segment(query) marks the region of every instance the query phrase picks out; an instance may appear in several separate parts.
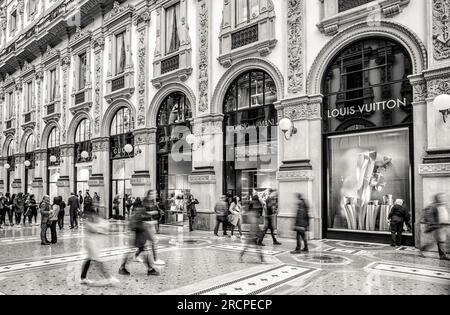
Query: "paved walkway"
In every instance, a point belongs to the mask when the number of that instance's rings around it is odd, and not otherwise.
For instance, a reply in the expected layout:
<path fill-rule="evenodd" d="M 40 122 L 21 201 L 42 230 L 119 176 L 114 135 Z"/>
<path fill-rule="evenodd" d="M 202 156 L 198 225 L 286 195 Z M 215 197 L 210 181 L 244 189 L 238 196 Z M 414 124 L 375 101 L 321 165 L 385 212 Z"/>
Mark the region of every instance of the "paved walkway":
<path fill-rule="evenodd" d="M 265 241 L 268 246 L 262 248 L 252 247 L 240 263 L 239 256 L 243 246 L 239 239 L 217 238 L 206 232 L 189 232 L 183 228 L 163 227 L 159 243 L 159 257 L 168 263 L 160 269 L 161 277 L 148 277 L 144 266 L 137 262 L 131 262 L 128 268 L 132 275 L 128 277 L 116 275 L 123 255 L 133 250 L 128 247 L 129 235 L 124 225 L 113 223 L 114 232 L 103 238 L 102 258 L 108 270 L 121 281 L 116 287 L 88 287 L 78 284 L 82 261 L 85 256 L 83 248 L 84 230 L 64 230 L 60 233 L 58 244 L 50 246 L 40 246 L 38 227 L 0 229 L 0 295 L 25 294 L 126 294 L 233 295 L 262 294 L 272 295 L 358 294 L 389 294 L 429 294 L 450 295 L 450 262 L 440 261 L 435 253 L 428 253 L 426 258 L 420 258 L 417 249 L 405 247 L 396 249 L 378 244 L 328 240 L 312 241 L 309 254 L 291 255 L 290 251 L 296 246 L 293 240 L 282 239 L 283 246 L 271 246 L 269 238 Z M 90 272 L 91 279 L 99 278 L 95 264 Z M 259 253 L 262 249 L 267 263 L 260 264 Z"/>

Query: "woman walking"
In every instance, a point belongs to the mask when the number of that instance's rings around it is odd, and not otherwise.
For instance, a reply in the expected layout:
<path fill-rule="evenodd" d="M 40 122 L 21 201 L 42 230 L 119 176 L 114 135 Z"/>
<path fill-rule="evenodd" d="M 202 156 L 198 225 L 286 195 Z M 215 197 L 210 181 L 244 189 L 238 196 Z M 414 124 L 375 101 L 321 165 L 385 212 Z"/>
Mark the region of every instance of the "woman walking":
<path fill-rule="evenodd" d="M 189 220 L 189 226 L 190 232 L 194 232 L 194 227 L 193 229 L 195 218 L 197 217 L 197 213 L 196 206 L 197 204 L 198 206 L 199 202 L 197 199 L 196 200 L 192 194 L 189 194 L 189 195 L 186 202 L 187 215 Z"/>
<path fill-rule="evenodd" d="M 295 250 L 290 253 L 295 254 L 299 254 L 303 252 L 307 253 L 309 251 L 308 246 L 307 240 L 306 233 L 309 227 L 309 207 L 307 202 L 304 198 L 302 194 L 297 194 L 297 215 L 295 224 L 294 229 L 297 233 L 297 246 Z M 303 239 L 304 245 L 303 251 L 301 248 L 301 242 Z"/>
<path fill-rule="evenodd" d="M 242 217 L 241 214 L 242 208 L 241 204 L 240 199 L 239 197 L 234 197 L 230 205 L 229 210 L 230 213 L 228 217 L 228 220 L 231 226 L 231 236 L 234 240 L 234 237 L 235 239 L 234 232 L 237 226 L 239 233 L 240 237 L 242 237 L 241 221 Z"/>
<path fill-rule="evenodd" d="M 34 217 L 34 225 L 37 225 L 37 216 L 38 214 L 37 203 L 33 194 L 31 194 L 28 201 L 29 220 L 30 226 L 32 223 Z"/>
<path fill-rule="evenodd" d="M 5 201 L 5 205 L 7 205 L 8 209 L 8 214 L 9 224 L 12 228 L 14 225 L 14 201 L 16 197 L 16 196 L 14 193 L 11 197 L 9 192 L 8 191 L 5 195 L 5 196 L 7 200 L 7 204 Z"/>

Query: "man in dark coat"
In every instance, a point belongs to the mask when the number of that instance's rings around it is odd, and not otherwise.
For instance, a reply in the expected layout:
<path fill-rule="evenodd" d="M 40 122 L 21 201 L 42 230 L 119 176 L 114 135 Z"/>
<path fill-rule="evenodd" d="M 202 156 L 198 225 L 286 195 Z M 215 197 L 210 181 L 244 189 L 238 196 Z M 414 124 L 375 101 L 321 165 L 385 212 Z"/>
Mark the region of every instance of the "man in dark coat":
<path fill-rule="evenodd" d="M 187 214 L 189 220 L 189 224 L 190 232 L 192 232 L 194 231 L 193 226 L 194 221 L 197 215 L 196 205 L 200 202 L 196 199 L 194 197 L 191 193 L 188 197 L 186 204 Z"/>
<path fill-rule="evenodd" d="M 41 218 L 41 245 L 50 245 L 50 242 L 48 241 L 46 236 L 47 232 L 49 219 L 51 210 L 50 203 L 50 197 L 47 195 L 45 195 L 42 201 L 39 206 L 40 210 Z"/>
<path fill-rule="evenodd" d="M 405 223 L 411 228 L 410 223 L 410 216 L 408 211 L 403 205 L 404 201 L 399 199 L 395 203 L 389 214 L 388 218 L 390 221 L 391 235 L 392 241 L 391 246 L 393 247 L 398 246 L 402 246 L 402 239 L 403 227 Z"/>
<path fill-rule="evenodd" d="M 222 222 L 223 231 L 223 235 L 227 237 L 227 223 L 228 207 L 228 203 L 226 202 L 226 198 L 225 196 L 221 196 L 220 200 L 217 202 L 214 209 L 216 214 L 216 225 L 214 231 L 214 236 L 218 236 L 219 227 Z"/>
<path fill-rule="evenodd" d="M 294 229 L 297 233 L 297 245 L 296 250 L 290 253 L 295 254 L 299 254 L 303 252 L 307 253 L 309 251 L 308 246 L 306 234 L 309 228 L 309 219 L 310 221 L 309 212 L 309 208 L 308 204 L 301 193 L 296 196 L 298 200 L 297 205 L 297 214 Z M 302 238 L 304 243 L 304 247 L 301 251 L 301 242 Z"/>
<path fill-rule="evenodd" d="M 70 217 L 70 229 L 78 228 L 78 213 L 80 209 L 80 205 L 79 200 L 75 193 L 71 193 L 71 197 L 68 200 L 69 211 Z"/>

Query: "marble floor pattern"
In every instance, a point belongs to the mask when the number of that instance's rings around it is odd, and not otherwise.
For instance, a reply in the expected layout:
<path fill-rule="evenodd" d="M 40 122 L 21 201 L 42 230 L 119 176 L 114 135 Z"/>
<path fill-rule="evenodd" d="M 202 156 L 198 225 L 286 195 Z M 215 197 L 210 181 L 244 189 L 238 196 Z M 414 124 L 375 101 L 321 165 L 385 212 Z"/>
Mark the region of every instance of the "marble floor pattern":
<path fill-rule="evenodd" d="M 128 245 L 131 239 L 125 224 L 113 222 L 111 234 L 102 238 L 102 259 L 108 272 L 119 278 L 120 283 L 113 287 L 86 287 L 79 283 L 82 262 L 85 256 L 84 247 L 85 229 L 59 231 L 58 244 L 49 246 L 40 246 L 38 226 L 20 228 L 10 227 L 0 230 L 0 295 L 32 294 L 63 295 L 83 294 L 128 295 L 135 294 L 142 295 L 165 294 L 188 295 L 336 295 L 346 294 L 365 295 L 398 295 L 402 294 L 415 295 L 423 294 L 450 295 L 450 262 L 437 260 L 437 253 L 428 253 L 426 258 L 420 257 L 417 250 L 409 247 L 393 248 L 380 244 L 327 240 L 311 241 L 309 254 L 293 255 L 289 252 L 295 247 L 295 240 L 281 239 L 283 246 L 272 246 L 267 238 L 265 247 L 250 246 L 242 263 L 239 259 L 245 240 L 213 237 L 209 232 L 189 232 L 185 228 L 162 227 L 158 245 L 158 257 L 168 263 L 158 268 L 162 275 L 148 278 L 144 264 L 134 261 L 130 262 L 128 268 L 131 273 L 129 277 L 117 275 L 118 270 L 124 255 L 134 252 Z M 94 280 L 100 278 L 98 267 L 94 263 L 88 276 Z M 267 262 L 262 265 L 258 256 L 262 250 Z"/>

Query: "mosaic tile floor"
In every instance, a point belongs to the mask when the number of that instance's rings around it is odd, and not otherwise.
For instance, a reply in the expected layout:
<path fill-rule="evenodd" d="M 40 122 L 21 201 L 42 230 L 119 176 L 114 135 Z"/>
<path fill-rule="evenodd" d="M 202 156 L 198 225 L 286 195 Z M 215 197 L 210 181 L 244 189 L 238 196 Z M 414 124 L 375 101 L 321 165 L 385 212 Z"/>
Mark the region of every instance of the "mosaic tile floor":
<path fill-rule="evenodd" d="M 190 233 L 184 228 L 162 227 L 158 245 L 158 257 L 168 263 L 158 268 L 161 276 L 149 277 L 143 264 L 135 261 L 129 263 L 130 276 L 121 276 L 117 273 L 124 255 L 135 251 L 128 246 L 130 236 L 124 224 L 114 223 L 111 235 L 102 238 L 102 259 L 108 272 L 118 278 L 120 283 L 114 287 L 82 286 L 79 281 L 84 253 L 84 229 L 60 231 L 58 243 L 50 246 L 40 246 L 38 226 L 0 229 L 0 295 L 29 294 L 66 295 L 87 294 L 127 295 L 131 294 L 228 295 L 268 294 L 279 295 L 309 295 L 324 294 L 329 295 L 352 294 L 361 295 L 372 294 L 429 294 L 450 295 L 450 262 L 437 260 L 436 253 L 427 253 L 427 258 L 422 258 L 414 248 L 404 247 L 396 249 L 384 245 L 330 240 L 312 241 L 309 254 L 293 255 L 289 252 L 296 246 L 294 240 L 282 239 L 283 246 L 250 247 L 242 263 L 238 257 L 245 245 L 238 239 L 211 237 L 211 233 L 203 232 Z M 88 277 L 94 280 L 100 279 L 98 266 L 93 264 Z M 262 250 L 267 262 L 262 265 L 258 256 Z"/>

